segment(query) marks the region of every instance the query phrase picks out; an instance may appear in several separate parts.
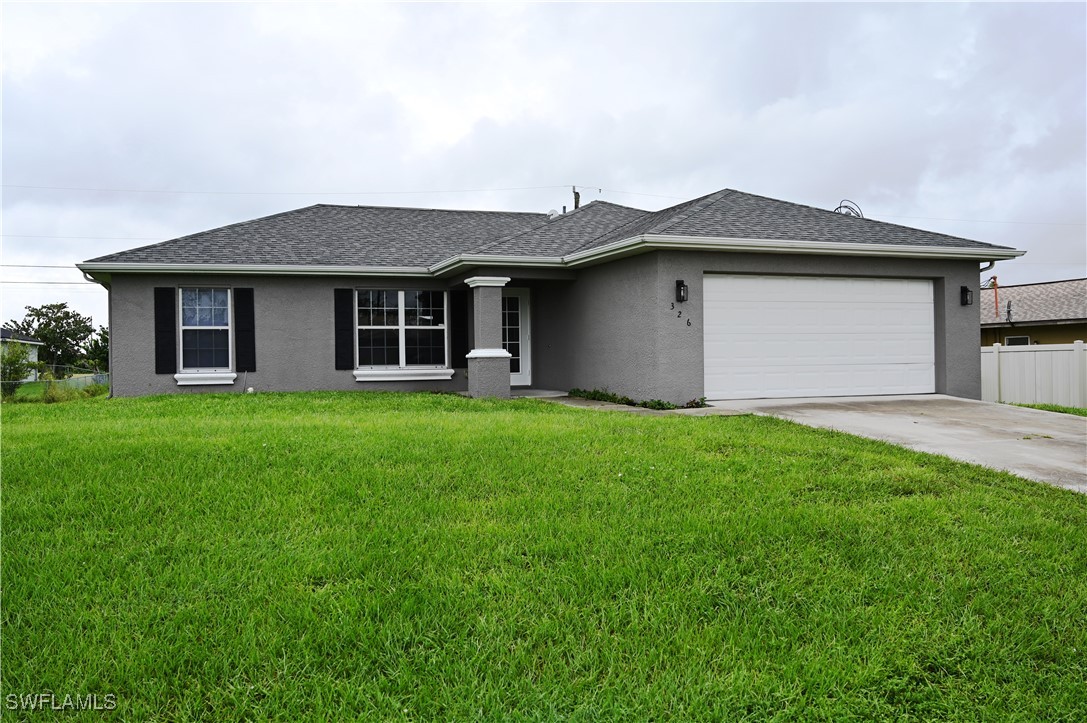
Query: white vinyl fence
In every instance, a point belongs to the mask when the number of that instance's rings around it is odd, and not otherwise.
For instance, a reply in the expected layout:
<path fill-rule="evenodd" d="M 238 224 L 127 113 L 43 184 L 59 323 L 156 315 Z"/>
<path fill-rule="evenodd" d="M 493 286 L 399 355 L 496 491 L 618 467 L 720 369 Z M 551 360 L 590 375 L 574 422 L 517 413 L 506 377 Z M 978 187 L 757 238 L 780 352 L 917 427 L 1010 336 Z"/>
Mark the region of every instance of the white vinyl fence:
<path fill-rule="evenodd" d="M 995 345 L 981 348 L 982 399 L 986 401 L 1017 403 L 1046 403 L 1087 408 L 1087 348 L 1082 340 L 1070 344 L 1059 344 L 1012 346 Z"/>

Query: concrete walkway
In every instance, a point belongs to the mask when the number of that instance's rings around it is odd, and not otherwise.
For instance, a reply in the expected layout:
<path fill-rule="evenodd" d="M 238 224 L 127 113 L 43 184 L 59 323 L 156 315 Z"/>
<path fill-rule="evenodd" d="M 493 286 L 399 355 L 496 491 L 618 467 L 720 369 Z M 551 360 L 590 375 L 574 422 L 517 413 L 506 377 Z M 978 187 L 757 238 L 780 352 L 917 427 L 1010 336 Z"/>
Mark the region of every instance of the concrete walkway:
<path fill-rule="evenodd" d="M 999 470 L 1087 494 L 1087 418 L 1012 406 L 938 395 L 723 401 L 709 403 L 721 413 L 750 413 L 779 417 L 814 427 L 833 429 L 856 435 L 890 442 L 919 451 L 938 454 Z"/>

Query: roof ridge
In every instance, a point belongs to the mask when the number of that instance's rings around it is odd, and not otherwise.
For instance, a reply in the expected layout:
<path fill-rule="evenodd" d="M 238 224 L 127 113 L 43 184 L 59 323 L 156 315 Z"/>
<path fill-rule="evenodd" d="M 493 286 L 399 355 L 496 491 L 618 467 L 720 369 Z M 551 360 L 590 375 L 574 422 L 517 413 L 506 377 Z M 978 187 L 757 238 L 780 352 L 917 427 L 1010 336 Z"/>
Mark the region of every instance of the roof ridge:
<path fill-rule="evenodd" d="M 1005 289 L 1054 284 L 1070 283 L 1080 281 L 1087 281 L 1087 277 L 1079 277 L 1079 278 L 1033 282 L 1017 284 L 998 284 L 997 289 Z M 981 290 L 985 291 L 992 290 L 992 287 L 988 287 Z"/>
<path fill-rule="evenodd" d="M 807 209 L 825 214 L 830 214 L 859 221 L 904 229 L 911 232 L 922 231 L 929 234 L 959 241 L 969 241 L 977 243 L 985 243 L 959 236 L 898 224 L 877 219 L 840 214 L 835 211 L 804 204 L 769 197 L 742 191 L 733 191 L 738 195 L 750 197 L 781 204 Z M 986 245 L 1000 249 L 1011 249 L 1012 247 L 991 244 Z"/>
<path fill-rule="evenodd" d="M 584 205 L 567 212 L 562 213 L 555 217 L 549 217 L 539 224 L 488 242 L 466 253 L 478 253 L 489 249 L 494 246 L 507 243 L 515 239 L 552 223 L 558 223 L 571 218 L 596 204 L 601 205 L 607 205 L 637 211 L 642 211 L 636 208 L 610 202 L 595 199 Z M 610 233 L 614 228 L 604 233 Z"/>
<path fill-rule="evenodd" d="M 129 253 L 148 249 L 166 244 L 193 238 L 201 235 L 260 222 L 279 217 L 297 213 L 315 208 L 324 204 L 312 204 L 299 208 L 280 212 L 260 217 L 200 231 L 146 245 L 124 250 L 116 253 Z M 107 254 L 87 260 L 82 263 L 90 263 L 115 254 Z"/>
<path fill-rule="evenodd" d="M 685 204 L 690 204 L 688 209 L 668 219 L 663 225 L 652 227 L 644 233 L 651 234 L 660 233 L 680 222 L 700 213 L 730 195 L 738 192 L 726 188 L 689 201 L 684 202 L 656 212 L 661 213 Z"/>
<path fill-rule="evenodd" d="M 352 209 L 404 210 L 409 211 L 428 211 L 454 213 L 493 214 L 516 215 L 547 215 L 542 212 L 481 210 L 471 209 L 450 209 L 415 207 L 372 205 L 344 204 L 318 203 L 306 208 L 317 206 L 333 208 Z"/>
<path fill-rule="evenodd" d="M 716 195 L 721 194 L 719 198 L 713 201 L 713 204 L 727 193 L 734 193 L 729 189 L 722 189 L 712 193 L 673 205 L 657 211 L 647 212 L 640 216 L 592 238 L 579 246 L 575 251 L 579 251 L 591 248 L 595 245 L 596 241 L 605 236 L 619 232 L 623 229 L 644 220 L 649 216 L 656 215 L 686 204 L 692 205 Z M 690 214 L 679 214 L 675 221 L 685 218 Z M 673 224 L 668 222 L 662 228 L 667 228 Z M 698 210 L 702 210 L 705 206 L 700 206 Z M 644 233 L 653 232 L 652 230 Z"/>

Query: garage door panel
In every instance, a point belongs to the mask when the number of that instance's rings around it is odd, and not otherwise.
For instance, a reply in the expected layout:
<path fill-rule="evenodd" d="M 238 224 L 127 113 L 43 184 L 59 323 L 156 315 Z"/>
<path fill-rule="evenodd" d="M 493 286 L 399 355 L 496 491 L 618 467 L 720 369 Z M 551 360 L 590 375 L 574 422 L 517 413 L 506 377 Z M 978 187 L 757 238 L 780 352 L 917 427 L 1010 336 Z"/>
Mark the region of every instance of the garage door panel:
<path fill-rule="evenodd" d="M 934 326 L 932 281 L 926 280 L 707 275 L 704 280 L 704 323 L 705 393 L 710 399 L 879 394 L 926 393 L 934 391 Z"/>

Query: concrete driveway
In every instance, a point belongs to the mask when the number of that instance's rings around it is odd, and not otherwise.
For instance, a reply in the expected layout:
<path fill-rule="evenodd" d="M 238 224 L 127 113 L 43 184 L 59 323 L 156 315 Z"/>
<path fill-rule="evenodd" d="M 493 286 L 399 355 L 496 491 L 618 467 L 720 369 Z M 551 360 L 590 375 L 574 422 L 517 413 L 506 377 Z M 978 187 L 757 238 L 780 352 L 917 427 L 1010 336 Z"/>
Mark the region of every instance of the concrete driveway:
<path fill-rule="evenodd" d="M 810 426 L 833 429 L 856 435 L 890 442 L 915 450 L 943 455 L 1087 494 L 1087 418 L 1012 406 L 938 395 L 726 401 L 710 402 L 712 407 L 721 411 L 744 412 L 780 417 Z"/>

